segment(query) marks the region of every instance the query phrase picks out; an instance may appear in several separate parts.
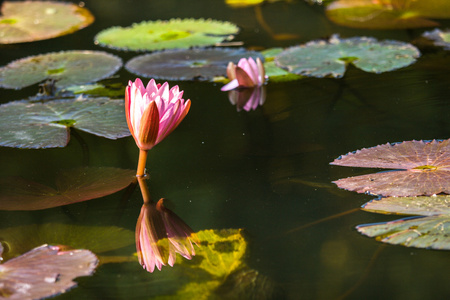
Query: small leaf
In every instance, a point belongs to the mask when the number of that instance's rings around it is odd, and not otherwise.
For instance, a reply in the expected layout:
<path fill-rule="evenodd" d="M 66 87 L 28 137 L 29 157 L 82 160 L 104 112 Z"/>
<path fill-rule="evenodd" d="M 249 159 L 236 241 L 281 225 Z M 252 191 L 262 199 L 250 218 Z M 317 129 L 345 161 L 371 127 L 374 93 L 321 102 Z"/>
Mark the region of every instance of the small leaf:
<path fill-rule="evenodd" d="M 70 170 L 64 170 L 57 176 L 56 189 L 31 181 L 18 177 L 14 177 L 0 178 L 0 188 L 2 192 L 0 195 L 0 210 L 38 210 L 61 206 L 98 198 L 114 193 L 128 186 L 135 178 L 135 171 L 123 169 L 102 167 L 81 167 Z"/>
<path fill-rule="evenodd" d="M 366 211 L 378 213 L 389 214 L 415 215 L 430 216 L 442 214 L 450 215 L 450 195 L 438 195 L 434 196 L 404 197 L 391 197 L 373 200 L 365 204 L 362 209 Z"/>
<path fill-rule="evenodd" d="M 434 140 L 429 142 L 419 141 L 409 141 L 396 144 L 387 144 L 361 150 L 342 156 L 330 163 L 334 165 L 375 168 L 383 168 L 402 169 L 400 170 L 352 177 L 338 180 L 334 182 L 338 187 L 353 191 L 360 193 L 367 193 L 385 196 L 407 196 L 430 195 L 442 193 L 450 194 L 450 138 L 449 140 L 439 141 Z"/>
<path fill-rule="evenodd" d="M 96 135 L 111 139 L 115 139 L 125 137 L 130 135 L 125 116 L 123 100 L 111 100 L 108 98 L 89 98 L 87 99 L 78 99 L 54 100 L 46 102 L 15 101 L 6 104 L 0 105 L 0 146 L 37 149 L 44 148 L 65 147 L 69 141 L 69 126 Z"/>
<path fill-rule="evenodd" d="M 22 43 L 52 38 L 72 33 L 89 25 L 94 21 L 94 18 L 88 10 L 72 3 L 68 3 L 52 1 L 5 1 L 1 7 L 0 22 L 0 44 Z"/>
<path fill-rule="evenodd" d="M 125 28 L 119 27 L 113 27 L 102 31 L 95 36 L 95 43 L 103 46 L 121 50 L 131 50 L 136 51 L 172 49 L 185 49 L 193 47 L 206 46 L 210 46 L 225 40 L 231 40 L 234 34 L 238 34 L 239 28 L 235 25 L 228 22 L 222 22 L 209 19 L 172 19 L 168 21 L 152 21 L 142 22 Z"/>
<path fill-rule="evenodd" d="M 0 294 L 2 299 L 8 299 L 15 300 L 40 299 L 58 295 L 65 292 L 71 288 L 76 287 L 77 283 L 73 281 L 74 278 L 82 276 L 88 276 L 93 273 L 98 263 L 97 257 L 93 253 L 88 250 L 71 250 L 63 251 L 61 246 L 42 245 L 16 258 L 10 260 L 0 265 Z"/>
<path fill-rule="evenodd" d="M 100 51 L 67 51 L 50 53 L 32 56 L 13 61 L 7 65 L 0 68 L 0 87 L 12 89 L 19 89 L 50 79 L 55 80 L 58 87 L 66 87 L 72 85 L 76 85 L 85 84 L 103 79 L 112 75 L 122 66 L 122 61 L 119 57 Z"/>
<path fill-rule="evenodd" d="M 278 66 L 296 74 L 314 77 L 324 77 L 328 76 L 339 78 L 345 74 L 346 65 L 350 63 L 366 72 L 379 73 L 390 71 L 410 65 L 420 56 L 420 52 L 411 44 L 395 41 L 377 41 L 376 39 L 367 37 L 357 37 L 346 39 L 340 39 L 338 35 L 334 35 L 327 41 L 311 41 L 306 44 L 289 48 L 275 56 L 275 61 Z"/>
<path fill-rule="evenodd" d="M 258 52 L 235 49 L 217 48 L 219 49 L 201 49 L 179 50 L 170 50 L 137 56 L 126 63 L 125 68 L 132 73 L 145 77 L 169 80 L 212 80 L 216 77 L 221 76 L 226 76 L 226 69 L 229 62 L 231 61 L 237 64 L 240 59 L 244 57 L 263 58 Z"/>
<path fill-rule="evenodd" d="M 435 46 L 443 46 L 445 50 L 450 50 L 450 30 L 447 30 L 443 31 L 439 29 L 434 29 L 436 30 L 425 32 L 424 31 L 423 36 L 428 39 L 433 40 Z"/>
<path fill-rule="evenodd" d="M 395 221 L 385 222 L 373 224 L 366 224 L 357 226 L 357 230 L 361 233 L 370 237 L 374 237 L 379 241 L 390 244 L 401 245 L 408 247 L 427 248 L 442 250 L 450 250 L 450 215 L 446 214 L 442 215 L 439 215 L 423 217 L 416 217 L 400 219 Z"/>

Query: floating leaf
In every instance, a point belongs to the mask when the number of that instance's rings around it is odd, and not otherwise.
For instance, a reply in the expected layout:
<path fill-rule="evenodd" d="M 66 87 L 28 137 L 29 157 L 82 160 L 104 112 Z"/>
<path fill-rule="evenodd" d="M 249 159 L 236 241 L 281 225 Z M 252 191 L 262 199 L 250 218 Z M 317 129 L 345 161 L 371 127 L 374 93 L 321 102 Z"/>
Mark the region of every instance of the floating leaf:
<path fill-rule="evenodd" d="M 234 34 L 238 34 L 239 28 L 235 25 L 228 22 L 222 22 L 209 19 L 172 19 L 168 21 L 151 21 L 134 24 L 130 27 L 113 27 L 102 31 L 95 36 L 95 43 L 99 45 L 121 50 L 132 50 L 137 51 L 171 49 L 186 49 L 191 47 L 206 46 L 210 46 L 225 40 L 231 40 Z"/>
<path fill-rule="evenodd" d="M 135 171 L 123 169 L 103 167 L 82 167 L 70 170 L 63 170 L 56 178 L 56 189 L 45 185 L 18 177 L 14 177 L 0 178 L 0 189 L 2 192 L 0 195 L 0 210 L 38 210 L 67 205 L 88 200 L 102 197 L 116 192 L 128 186 L 135 178 Z"/>
<path fill-rule="evenodd" d="M 88 276 L 93 273 L 98 263 L 97 257 L 93 253 L 88 250 L 71 250 L 63 251 L 61 246 L 42 245 L 16 258 L 10 260 L 0 265 L 0 294 L 2 299 L 18 299 L 22 300 L 33 299 L 40 299 L 61 294 L 78 284 L 73 279 L 80 276 Z"/>
<path fill-rule="evenodd" d="M 283 52 L 283 48 L 270 48 L 261 52 L 264 57 L 265 61 L 264 63 L 265 73 L 269 78 L 269 82 L 280 82 L 296 80 L 303 78 L 303 76 L 291 73 L 277 66 L 274 60 L 275 56 L 282 52 Z"/>
<path fill-rule="evenodd" d="M 28 42 L 52 38 L 63 35 L 69 34 L 90 25 L 95 19 L 88 10 L 72 3 L 57 2 L 49 1 L 5 1 L 1 7 L 0 24 L 0 44 L 6 44 Z"/>
<path fill-rule="evenodd" d="M 54 100 L 46 102 L 14 101 L 0 106 L 0 146 L 37 149 L 42 148 L 63 147 L 67 145 L 69 141 L 69 128 L 72 127 L 99 136 L 111 139 L 115 139 L 129 136 L 130 134 L 125 117 L 123 100 L 111 100 L 108 98 Z"/>
<path fill-rule="evenodd" d="M 434 29 L 436 30 L 426 32 L 422 34 L 424 37 L 434 41 L 434 45 L 444 47 L 445 50 L 450 50 L 450 30 L 443 31 L 439 29 Z"/>
<path fill-rule="evenodd" d="M 79 85 L 97 81 L 112 75 L 122 66 L 122 62 L 119 57 L 100 51 L 75 51 L 56 52 L 27 57 L 13 61 L 7 65 L 0 68 L 0 87 L 14 89 L 19 89 L 50 79 L 55 80 L 58 87 L 66 87 L 72 85 Z"/>
<path fill-rule="evenodd" d="M 381 1 L 365 0 L 337 0 L 328 5 L 326 9 L 326 14 L 329 19 L 340 25 L 357 28 L 378 29 L 401 29 L 437 26 L 440 24 L 428 18 L 450 18 L 450 2 L 439 0 L 385 0 Z"/>
<path fill-rule="evenodd" d="M 127 230 L 116 226 L 87 226 L 52 223 L 48 223 L 39 225 L 27 225 L 0 229 L 1 237 L 0 242 L 5 248 L 3 258 L 8 259 L 16 257 L 25 252 L 29 251 L 33 248 L 42 244 L 46 241 L 52 244 L 62 244 L 70 246 L 72 248 L 82 248 L 89 249 L 95 253 L 100 254 L 119 249 L 134 244 L 134 231 Z"/>
<path fill-rule="evenodd" d="M 439 141 L 434 140 L 429 142 L 419 141 L 409 141 L 396 144 L 386 144 L 366 149 L 366 148 L 340 157 L 332 162 L 333 165 L 374 168 L 378 168 L 401 169 L 401 170 L 352 177 L 338 180 L 334 182 L 338 187 L 360 193 L 367 193 L 388 196 L 405 196 L 432 195 L 442 193 L 450 194 L 450 138 L 449 140 Z"/>
<path fill-rule="evenodd" d="M 377 41 L 376 39 L 367 37 L 357 37 L 346 39 L 340 39 L 337 35 L 333 35 L 328 41 L 311 41 L 306 44 L 289 48 L 276 56 L 275 61 L 278 66 L 286 69 L 290 72 L 301 75 L 317 77 L 333 76 L 331 77 L 339 78 L 343 76 L 345 71 L 346 65 L 351 63 L 356 67 L 368 72 L 379 73 L 390 71 L 410 65 L 420 56 L 419 50 L 410 44 L 396 41 Z"/>
<path fill-rule="evenodd" d="M 386 243 L 406 246 L 409 247 L 428 248 L 442 250 L 450 250 L 450 217 L 449 213 L 444 215 L 440 215 L 423 217 L 418 217 L 406 218 L 394 221 L 372 224 L 366 224 L 357 226 L 357 230 L 361 233 L 370 237 L 374 237 L 379 241 Z"/>
<path fill-rule="evenodd" d="M 403 197 L 390 197 L 377 200 L 373 200 L 367 203 L 363 206 L 363 210 L 371 212 L 387 214 L 400 214 L 415 215 L 430 216 L 442 214 L 450 215 L 450 195 L 437 195 L 435 196 Z"/>
<path fill-rule="evenodd" d="M 202 49 L 180 50 L 168 50 L 139 56 L 132 59 L 124 66 L 127 70 L 140 76 L 169 80 L 213 80 L 214 77 L 222 76 L 226 76 L 226 70 L 227 66 L 230 61 L 236 63 L 243 57 L 252 57 L 255 59 L 258 57 L 262 59 L 262 55 L 257 52 L 240 49 L 229 49 L 221 48 L 219 49 Z"/>

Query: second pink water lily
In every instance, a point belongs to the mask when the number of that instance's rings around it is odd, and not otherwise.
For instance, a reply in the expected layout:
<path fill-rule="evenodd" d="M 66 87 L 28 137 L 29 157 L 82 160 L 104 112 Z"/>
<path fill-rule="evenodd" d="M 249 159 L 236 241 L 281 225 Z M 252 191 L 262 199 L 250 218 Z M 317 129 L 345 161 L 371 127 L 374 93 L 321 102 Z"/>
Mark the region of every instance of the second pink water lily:
<path fill-rule="evenodd" d="M 258 57 L 255 61 L 252 57 L 248 58 L 243 58 L 239 61 L 237 66 L 232 62 L 229 63 L 227 69 L 227 76 L 231 81 L 220 89 L 223 91 L 227 91 L 232 90 L 239 87 L 242 88 L 249 88 L 261 86 L 264 84 L 266 78 L 265 73 L 264 67 L 262 62 Z"/>
<path fill-rule="evenodd" d="M 188 112 L 190 107 L 190 100 L 186 100 L 182 99 L 183 91 L 180 91 L 178 85 L 169 89 L 169 84 L 166 82 L 162 84 L 156 84 L 155 80 L 151 79 L 146 87 L 138 77 L 134 82 L 130 81 L 125 92 L 125 109 L 127 122 L 131 133 L 135 140 L 138 147 L 142 150 L 149 150 L 161 141 L 175 129 L 184 118 Z"/>

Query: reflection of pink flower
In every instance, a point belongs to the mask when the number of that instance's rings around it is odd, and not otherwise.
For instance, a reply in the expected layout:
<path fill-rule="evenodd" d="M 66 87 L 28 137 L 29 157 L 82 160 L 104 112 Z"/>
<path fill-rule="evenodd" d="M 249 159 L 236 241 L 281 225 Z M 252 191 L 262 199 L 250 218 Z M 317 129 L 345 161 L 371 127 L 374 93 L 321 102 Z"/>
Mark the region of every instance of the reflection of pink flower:
<path fill-rule="evenodd" d="M 179 90 L 178 86 L 174 86 L 169 91 L 169 86 L 167 82 L 163 84 L 156 84 L 152 78 L 145 88 L 141 80 L 138 78 L 133 82 L 129 82 L 125 92 L 125 109 L 127 122 L 131 133 L 135 140 L 138 147 L 142 150 L 149 150 L 161 141 L 175 129 L 184 118 L 188 112 L 190 107 L 190 100 L 185 101 L 182 97 L 183 91 Z"/>
<path fill-rule="evenodd" d="M 232 62 L 228 63 L 227 72 L 228 77 L 231 81 L 220 89 L 223 91 L 228 91 L 239 87 L 242 88 L 250 88 L 264 85 L 265 79 L 265 74 L 264 67 L 260 59 L 258 57 L 256 61 L 251 57 L 247 59 L 245 58 L 240 59 L 237 66 Z"/>
<path fill-rule="evenodd" d="M 196 244 L 196 237 L 191 228 L 172 211 L 164 207 L 162 198 L 156 204 L 152 203 L 144 203 L 141 209 L 141 212 L 136 225 L 136 245 L 139 262 L 147 271 L 153 272 L 156 266 L 160 271 L 163 265 L 173 266 L 175 262 L 177 253 L 190 260 L 196 254 L 192 242 Z"/>
<path fill-rule="evenodd" d="M 255 110 L 259 106 L 264 104 L 266 96 L 265 90 L 265 86 L 261 86 L 259 87 L 255 87 L 251 89 L 246 89 L 232 90 L 228 92 L 228 97 L 230 101 L 234 106 L 235 104 L 238 112 L 242 109 L 246 111 Z"/>

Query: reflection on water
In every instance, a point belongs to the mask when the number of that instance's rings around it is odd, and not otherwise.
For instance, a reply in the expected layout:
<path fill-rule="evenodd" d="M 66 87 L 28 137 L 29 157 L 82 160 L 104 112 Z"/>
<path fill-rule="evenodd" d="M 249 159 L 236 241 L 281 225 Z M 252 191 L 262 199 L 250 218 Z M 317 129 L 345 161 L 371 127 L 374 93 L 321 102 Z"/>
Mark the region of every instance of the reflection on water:
<path fill-rule="evenodd" d="M 450 293 L 446 276 L 449 266 L 448 253 L 381 244 L 357 233 L 354 225 L 387 220 L 389 217 L 358 211 L 299 230 L 291 231 L 308 223 L 356 208 L 374 197 L 339 190 L 329 185 L 331 181 L 365 171 L 330 166 L 329 162 L 348 151 L 390 142 L 449 137 L 448 74 L 449 57 L 439 49 L 425 51 L 417 63 L 407 68 L 378 75 L 366 73 L 351 67 L 342 79 L 305 79 L 283 83 L 267 83 L 265 102 L 254 110 L 238 112 L 221 90 L 221 84 L 188 82 L 176 82 L 192 102 L 191 110 L 177 130 L 154 148 L 148 156 L 149 186 L 152 196 L 173 201 L 171 209 L 196 231 L 208 229 L 244 228 L 248 236 L 248 247 L 245 262 L 249 269 L 240 270 L 222 284 L 218 298 L 233 298 L 236 294 L 222 291 L 246 284 L 257 296 L 262 288 L 273 288 L 275 298 L 335 299 L 346 294 L 348 299 L 441 299 Z M 134 22 L 178 17 L 211 18 L 236 22 L 242 29 L 237 37 L 246 47 L 261 48 L 293 45 L 337 33 L 344 37 L 363 35 L 410 42 L 421 34 L 422 30 L 365 31 L 335 26 L 326 20 L 320 7 L 307 5 L 304 1 L 268 3 L 260 8 L 266 21 L 274 31 L 299 36 L 291 40 L 274 40 L 259 24 L 252 8 L 232 9 L 219 0 L 213 7 L 206 1 L 116 1 L 85 3 L 97 18 L 93 25 L 74 34 L 29 45 L 2 46 L 1 64 L 30 55 L 68 49 L 100 49 L 91 42 L 96 32 L 113 25 L 127 26 Z M 202 279 L 189 277 L 183 267 L 166 268 L 151 274 L 143 271 L 136 258 L 134 262 L 101 265 L 93 277 L 78 279 L 79 287 L 59 299 L 129 299 L 131 293 L 137 298 L 147 299 L 154 295 L 171 295 L 187 283 L 194 283 Z M 34 212 L 0 212 L 0 237 L 13 227 L 37 224 L 61 223 L 73 226 L 114 226 L 132 232 L 143 201 L 138 191 L 124 202 L 122 192 L 95 200 Z M 0 149 L 1 176 L 18 175 L 43 184 L 51 183 L 57 170 L 78 167 L 83 163 L 82 147 L 74 138 L 66 148 L 37 150 Z M 138 163 L 138 152 L 132 137 L 113 141 L 79 132 L 90 152 L 90 165 L 131 169 Z M 3 103 L 27 97 L 38 92 L 38 85 L 18 91 L 1 90 Z M 128 256 L 135 251 L 133 245 L 107 251 L 110 256 Z M 122 69 L 114 79 L 124 85 L 135 76 Z M 98 234 L 86 233 L 88 240 L 101 242 Z M 136 54 L 115 52 L 127 61 Z M 182 264 L 196 262 L 195 258 Z"/>

